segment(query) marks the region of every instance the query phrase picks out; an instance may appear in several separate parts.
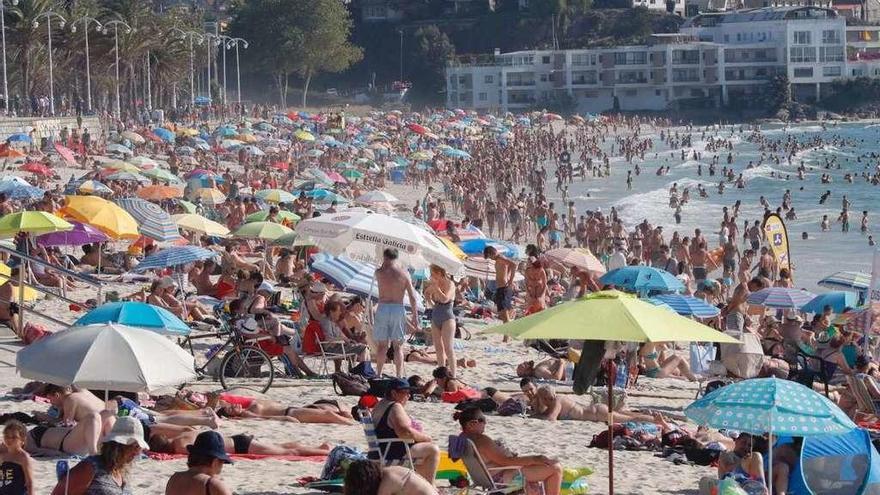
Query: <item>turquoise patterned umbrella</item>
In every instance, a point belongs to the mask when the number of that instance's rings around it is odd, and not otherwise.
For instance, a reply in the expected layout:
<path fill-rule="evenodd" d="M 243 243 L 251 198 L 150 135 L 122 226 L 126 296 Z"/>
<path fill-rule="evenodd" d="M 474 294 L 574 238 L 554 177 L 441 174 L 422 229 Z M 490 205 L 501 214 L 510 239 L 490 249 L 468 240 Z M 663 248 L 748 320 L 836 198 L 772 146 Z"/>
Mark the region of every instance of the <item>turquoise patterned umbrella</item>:
<path fill-rule="evenodd" d="M 774 378 L 760 378 L 734 383 L 716 390 L 691 404 L 684 411 L 687 417 L 702 425 L 757 434 L 771 433 L 776 435 L 799 436 L 835 435 L 845 433 L 857 427 L 847 415 L 824 396 L 796 382 Z"/>

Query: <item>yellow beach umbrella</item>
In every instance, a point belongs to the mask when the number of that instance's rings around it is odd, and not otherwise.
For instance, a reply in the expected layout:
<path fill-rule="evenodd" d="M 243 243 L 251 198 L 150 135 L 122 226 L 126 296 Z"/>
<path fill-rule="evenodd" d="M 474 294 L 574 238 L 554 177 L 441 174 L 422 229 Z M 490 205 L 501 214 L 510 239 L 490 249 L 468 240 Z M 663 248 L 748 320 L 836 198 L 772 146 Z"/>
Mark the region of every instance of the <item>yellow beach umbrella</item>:
<path fill-rule="evenodd" d="M 102 168 L 107 169 L 111 169 L 116 171 L 125 172 L 140 173 L 141 169 L 137 166 L 131 163 L 126 162 L 122 161 L 113 161 L 102 164 Z"/>
<path fill-rule="evenodd" d="M 0 262 L 0 285 L 5 284 L 7 280 L 11 277 L 11 268 L 4 263 Z M 26 286 L 24 289 L 24 301 L 34 301 L 39 297 L 40 293 L 34 289 Z"/>
<path fill-rule="evenodd" d="M 201 188 L 194 191 L 191 196 L 190 199 L 194 201 L 198 199 L 202 204 L 210 206 L 218 205 L 226 201 L 226 197 L 223 193 L 216 189 L 210 188 Z"/>
<path fill-rule="evenodd" d="M 227 236 L 230 232 L 228 228 L 217 222 L 208 219 L 198 214 L 186 213 L 182 214 L 171 215 L 174 222 L 182 229 L 200 233 L 212 236 Z"/>
<path fill-rule="evenodd" d="M 307 131 L 303 130 L 299 130 L 294 133 L 294 137 L 295 137 L 300 140 L 309 142 L 314 141 L 315 141 L 315 136 Z"/>
<path fill-rule="evenodd" d="M 443 244 L 448 248 L 453 255 L 459 259 L 464 260 L 469 257 L 462 251 L 460 247 L 450 240 L 446 238 L 442 237 L 438 237 Z"/>
<path fill-rule="evenodd" d="M 188 137 L 192 137 L 197 136 L 199 135 L 199 131 L 195 129 L 191 128 L 181 128 L 177 129 L 177 135 Z"/>
<path fill-rule="evenodd" d="M 8 214 L 0 218 L 0 236 L 5 238 L 12 237 L 21 232 L 36 234 L 43 234 L 71 230 L 73 225 L 61 218 L 51 213 L 40 211 L 21 211 Z"/>
<path fill-rule="evenodd" d="M 93 226 L 111 237 L 118 239 L 137 239 L 139 235 L 137 222 L 129 213 L 117 205 L 98 196 L 66 196 L 61 212 L 64 216 Z"/>

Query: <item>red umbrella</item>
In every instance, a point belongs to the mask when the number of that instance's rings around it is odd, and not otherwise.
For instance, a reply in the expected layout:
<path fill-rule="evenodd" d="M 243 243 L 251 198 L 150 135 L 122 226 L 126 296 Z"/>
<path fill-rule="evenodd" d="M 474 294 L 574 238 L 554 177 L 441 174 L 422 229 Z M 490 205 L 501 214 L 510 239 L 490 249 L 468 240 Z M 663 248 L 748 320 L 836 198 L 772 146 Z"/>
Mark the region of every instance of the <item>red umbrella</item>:
<path fill-rule="evenodd" d="M 287 170 L 289 166 L 287 162 L 279 161 L 277 161 L 272 164 L 273 169 L 274 168 L 280 170 Z"/>
<path fill-rule="evenodd" d="M 46 176 L 51 176 L 55 174 L 50 168 L 45 165 L 41 163 L 35 162 L 28 162 L 21 167 L 20 170 L 34 174 Z"/>
<path fill-rule="evenodd" d="M 421 125 L 414 123 L 409 123 L 408 125 L 407 123 L 407 128 L 411 130 L 412 132 L 423 135 L 427 133 L 428 129 Z"/>
<path fill-rule="evenodd" d="M 55 143 L 54 146 L 55 149 L 59 154 L 67 163 L 71 165 L 75 165 L 76 163 L 73 151 L 66 147 L 58 143 Z"/>

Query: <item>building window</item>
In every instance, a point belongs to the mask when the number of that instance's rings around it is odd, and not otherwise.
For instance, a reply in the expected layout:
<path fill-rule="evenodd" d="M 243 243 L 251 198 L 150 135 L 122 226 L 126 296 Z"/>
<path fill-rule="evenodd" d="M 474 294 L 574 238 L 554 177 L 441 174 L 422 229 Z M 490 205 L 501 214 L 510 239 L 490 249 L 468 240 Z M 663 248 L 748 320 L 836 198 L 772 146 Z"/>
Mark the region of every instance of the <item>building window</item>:
<path fill-rule="evenodd" d="M 543 82 L 547 82 L 548 80 L 548 75 L 546 74 L 541 74 L 540 77 L 540 81 Z"/>
<path fill-rule="evenodd" d="M 615 65 L 630 65 L 647 64 L 647 57 L 646 52 L 615 52 Z"/>
<path fill-rule="evenodd" d="M 484 78 L 485 85 L 486 84 L 493 84 L 494 82 L 494 76 L 492 75 L 486 75 Z"/>
<path fill-rule="evenodd" d="M 828 66 L 823 68 L 823 76 L 828 77 L 840 77 L 842 73 L 840 66 Z"/>
<path fill-rule="evenodd" d="M 822 35 L 822 44 L 841 44 L 841 40 L 840 33 L 835 30 L 823 30 Z"/>
<path fill-rule="evenodd" d="M 479 101 L 486 101 L 487 99 L 487 93 L 483 92 L 482 92 L 478 94 L 478 97 Z"/>
<path fill-rule="evenodd" d="M 551 57 L 549 56 L 543 56 L 542 59 L 542 63 L 545 64 L 550 64 L 551 60 Z"/>
<path fill-rule="evenodd" d="M 383 5 L 379 6 L 368 6 L 364 7 L 363 12 L 363 17 L 366 19 L 385 19 L 387 16 L 386 7 Z"/>
<path fill-rule="evenodd" d="M 626 90 L 624 91 L 624 95 L 628 97 L 633 97 L 637 96 L 638 92 L 639 91 L 632 89 L 634 90 Z"/>
<path fill-rule="evenodd" d="M 820 62 L 844 62 L 844 46 L 833 46 L 823 47 L 825 46 L 819 48 Z"/>
<path fill-rule="evenodd" d="M 811 31 L 793 31 L 793 44 L 798 45 L 807 45 L 811 44 Z"/>
<path fill-rule="evenodd" d="M 790 60 L 792 63 L 815 62 L 816 60 L 816 52 L 815 47 L 792 47 L 790 50 Z"/>
<path fill-rule="evenodd" d="M 852 76 L 855 77 L 859 77 L 864 75 L 864 70 L 862 69 L 853 69 L 852 72 Z"/>
<path fill-rule="evenodd" d="M 657 89 L 655 91 L 655 96 L 661 96 L 661 90 Z"/>
<path fill-rule="evenodd" d="M 793 72 L 795 78 L 809 78 L 813 76 L 813 67 L 802 67 L 800 68 L 795 68 Z"/>

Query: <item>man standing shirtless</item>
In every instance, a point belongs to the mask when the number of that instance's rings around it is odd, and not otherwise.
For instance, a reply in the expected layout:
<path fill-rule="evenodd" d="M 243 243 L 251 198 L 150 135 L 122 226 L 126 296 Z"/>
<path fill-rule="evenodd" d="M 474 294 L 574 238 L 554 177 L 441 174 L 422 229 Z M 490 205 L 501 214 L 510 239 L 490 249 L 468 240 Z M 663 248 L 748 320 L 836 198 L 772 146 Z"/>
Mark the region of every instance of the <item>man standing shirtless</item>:
<path fill-rule="evenodd" d="M 397 265 L 398 251 L 392 248 L 383 250 L 383 263 L 375 273 L 379 292 L 378 305 L 374 321 L 373 334 L 377 347 L 376 362 L 378 375 L 382 376 L 389 344 L 393 349 L 396 376 L 403 377 L 403 355 L 401 345 L 405 338 L 406 332 L 405 308 L 403 302 L 404 294 L 408 295 L 412 312 L 412 323 L 415 329 L 419 327 L 416 297 L 408 273 Z"/>
<path fill-rule="evenodd" d="M 499 318 L 504 324 L 512 319 L 514 294 L 513 283 L 516 268 L 516 264 L 512 261 L 501 255 L 499 255 L 496 248 L 492 246 L 487 246 L 484 250 L 484 258 L 495 261 L 495 276 L 496 286 L 494 294 L 494 302 L 496 306 Z M 505 335 L 503 341 L 506 342 L 510 339 Z"/>

